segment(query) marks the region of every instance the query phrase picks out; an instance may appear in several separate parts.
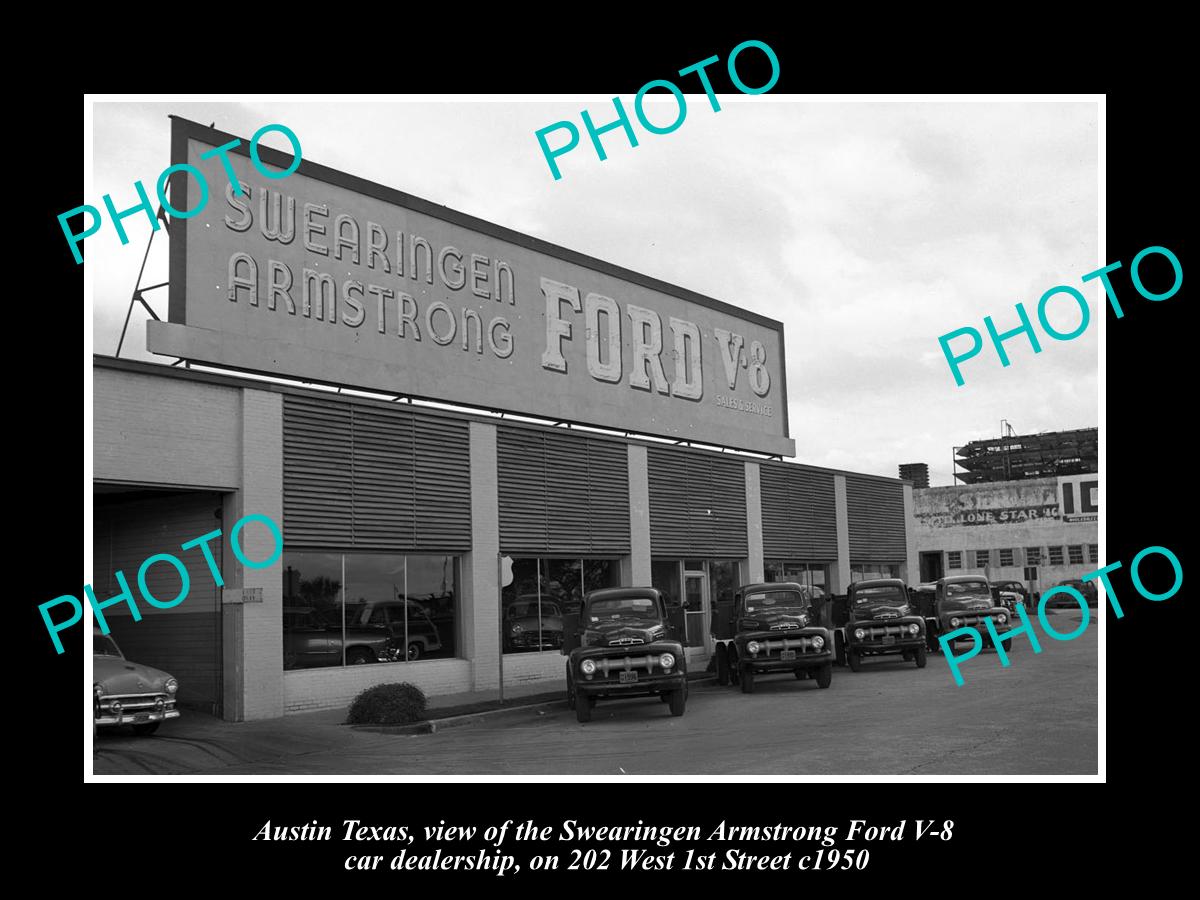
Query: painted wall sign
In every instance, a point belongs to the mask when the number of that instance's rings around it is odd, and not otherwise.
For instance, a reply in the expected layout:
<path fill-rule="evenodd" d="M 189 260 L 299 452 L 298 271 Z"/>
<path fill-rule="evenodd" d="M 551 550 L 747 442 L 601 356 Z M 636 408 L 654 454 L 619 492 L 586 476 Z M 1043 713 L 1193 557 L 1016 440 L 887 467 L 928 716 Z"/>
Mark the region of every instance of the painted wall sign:
<path fill-rule="evenodd" d="M 175 117 L 172 130 L 172 162 L 196 166 L 212 184 L 225 184 L 224 197 L 171 226 L 170 321 L 148 323 L 148 346 L 153 352 L 255 371 L 789 456 L 795 453 L 788 431 L 782 323 L 304 160 L 284 184 L 263 178 L 241 146 L 219 159 L 207 153 L 235 137 Z M 187 210 L 188 172 L 173 174 L 172 204 Z M 287 166 L 289 156 L 259 147 L 265 162 Z"/>
<path fill-rule="evenodd" d="M 928 528 L 951 528 L 966 525 L 1015 525 L 1033 522 L 1061 522 L 1057 485 L 1054 479 L 1037 479 L 999 484 L 963 485 L 914 490 L 914 516 L 918 526 Z"/>

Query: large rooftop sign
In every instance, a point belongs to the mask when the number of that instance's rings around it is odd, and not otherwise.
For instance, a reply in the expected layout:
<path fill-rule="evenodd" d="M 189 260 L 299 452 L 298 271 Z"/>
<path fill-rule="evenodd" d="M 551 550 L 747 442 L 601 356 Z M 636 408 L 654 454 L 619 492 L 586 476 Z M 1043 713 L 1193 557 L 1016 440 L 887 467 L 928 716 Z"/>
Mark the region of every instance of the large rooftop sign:
<path fill-rule="evenodd" d="M 185 163 L 200 170 L 214 196 L 197 215 L 171 222 L 170 321 L 148 323 L 150 351 L 229 367 L 775 454 L 795 455 L 788 433 L 782 323 L 304 160 L 284 181 L 265 177 L 241 145 L 226 155 L 202 155 L 236 138 L 176 117 L 172 129 L 172 164 Z M 171 204 L 189 211 L 200 189 L 195 175 L 181 169 L 172 176 Z M 284 170 L 293 156 L 258 147 L 262 162 Z"/>

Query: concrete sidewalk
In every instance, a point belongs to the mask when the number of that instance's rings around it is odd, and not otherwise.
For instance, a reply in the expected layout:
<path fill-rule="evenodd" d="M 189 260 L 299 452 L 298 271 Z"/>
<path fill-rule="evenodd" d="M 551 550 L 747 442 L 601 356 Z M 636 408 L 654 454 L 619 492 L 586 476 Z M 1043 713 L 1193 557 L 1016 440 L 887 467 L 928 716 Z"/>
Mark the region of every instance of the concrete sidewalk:
<path fill-rule="evenodd" d="M 185 709 L 179 719 L 165 723 L 153 737 L 136 737 L 124 729 L 101 730 L 93 744 L 93 773 L 97 775 L 181 774 L 230 766 L 278 761 L 284 758 L 338 750 L 358 751 L 373 743 L 406 739 L 409 735 L 371 733 L 345 725 L 347 708 L 342 707 L 264 720 L 238 723 L 228 722 L 207 714 Z M 498 700 L 498 691 L 476 691 L 430 697 L 426 717 L 433 720 L 447 715 L 456 716 L 456 724 L 466 721 L 459 717 L 534 716 L 536 707 L 565 701 L 565 680 L 506 688 L 504 692 L 505 707 L 483 710 Z"/>

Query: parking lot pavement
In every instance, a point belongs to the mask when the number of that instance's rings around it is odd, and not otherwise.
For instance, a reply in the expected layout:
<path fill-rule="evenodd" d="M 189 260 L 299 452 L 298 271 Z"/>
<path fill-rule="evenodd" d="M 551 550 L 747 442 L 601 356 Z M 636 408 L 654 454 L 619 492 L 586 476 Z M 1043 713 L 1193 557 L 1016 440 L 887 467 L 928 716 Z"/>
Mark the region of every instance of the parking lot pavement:
<path fill-rule="evenodd" d="M 564 704 L 509 712 L 470 725 L 426 735 L 384 735 L 359 732 L 333 724 L 297 724 L 295 718 L 223 728 L 219 739 L 157 737 L 141 743 L 100 742 L 96 769 L 131 771 L 136 762 L 165 771 L 222 774 L 842 774 L 1095 774 L 1097 770 L 1097 628 L 1094 622 L 1081 637 L 1065 643 L 1042 637 L 1043 653 L 1035 655 L 1023 636 L 1007 669 L 990 650 L 963 664 L 964 686 L 956 687 L 944 657 L 931 655 L 924 671 L 895 657 L 867 660 L 859 674 L 839 667 L 829 690 L 787 675 L 759 678 L 753 695 L 713 684 L 692 687 L 685 716 L 672 719 L 665 705 L 649 698 L 598 704 L 591 723 L 579 724 Z M 1078 624 L 1078 612 L 1059 612 L 1052 622 L 1065 633 Z M 252 739 L 239 744 L 235 737 L 240 729 Z"/>

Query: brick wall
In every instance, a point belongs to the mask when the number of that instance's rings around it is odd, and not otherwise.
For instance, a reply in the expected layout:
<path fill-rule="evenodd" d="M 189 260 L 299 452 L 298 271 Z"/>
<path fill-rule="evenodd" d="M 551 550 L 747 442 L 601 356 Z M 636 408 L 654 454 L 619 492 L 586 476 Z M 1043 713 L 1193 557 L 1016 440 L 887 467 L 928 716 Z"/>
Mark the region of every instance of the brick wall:
<path fill-rule="evenodd" d="M 318 668 L 282 672 L 283 712 L 294 713 L 348 706 L 353 697 L 366 688 L 377 684 L 407 682 L 420 688 L 429 696 L 458 693 L 472 690 L 470 662 L 461 658 L 404 663 Z"/>
<path fill-rule="evenodd" d="M 93 423 L 94 479 L 107 480 L 234 489 L 241 481 L 240 449 L 240 389 L 95 367 L 94 372 L 94 418 Z"/>

